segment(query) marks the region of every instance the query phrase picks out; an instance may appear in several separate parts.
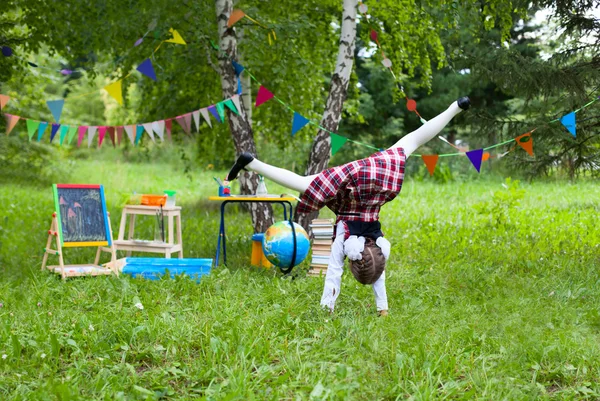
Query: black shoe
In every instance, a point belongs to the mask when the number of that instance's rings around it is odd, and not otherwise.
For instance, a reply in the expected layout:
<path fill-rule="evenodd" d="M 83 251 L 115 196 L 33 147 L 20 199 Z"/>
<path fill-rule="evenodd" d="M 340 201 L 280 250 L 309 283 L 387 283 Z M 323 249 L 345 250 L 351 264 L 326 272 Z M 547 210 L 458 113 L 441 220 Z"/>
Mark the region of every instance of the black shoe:
<path fill-rule="evenodd" d="M 457 100 L 458 105 L 461 109 L 466 110 L 470 108 L 470 99 L 467 97 L 462 97 Z"/>
<path fill-rule="evenodd" d="M 227 181 L 231 181 L 237 178 L 238 173 L 247 166 L 250 162 L 254 160 L 254 157 L 249 153 L 245 152 L 240 154 L 231 169 L 227 176 Z"/>

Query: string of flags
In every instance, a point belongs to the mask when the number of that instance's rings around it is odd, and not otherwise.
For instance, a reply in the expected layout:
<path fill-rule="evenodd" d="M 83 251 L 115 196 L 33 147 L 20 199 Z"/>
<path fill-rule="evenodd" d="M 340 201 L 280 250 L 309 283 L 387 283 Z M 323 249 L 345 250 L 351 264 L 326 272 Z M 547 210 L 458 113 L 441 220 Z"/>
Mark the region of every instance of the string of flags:
<path fill-rule="evenodd" d="M 239 21 L 243 18 L 245 18 L 249 20 L 255 24 L 269 31 L 267 36 L 269 45 L 271 45 L 276 39 L 276 35 L 274 29 L 271 29 L 257 21 L 249 16 L 243 11 L 239 9 L 234 9 L 231 14 L 227 24 L 228 28 L 230 28 Z"/>

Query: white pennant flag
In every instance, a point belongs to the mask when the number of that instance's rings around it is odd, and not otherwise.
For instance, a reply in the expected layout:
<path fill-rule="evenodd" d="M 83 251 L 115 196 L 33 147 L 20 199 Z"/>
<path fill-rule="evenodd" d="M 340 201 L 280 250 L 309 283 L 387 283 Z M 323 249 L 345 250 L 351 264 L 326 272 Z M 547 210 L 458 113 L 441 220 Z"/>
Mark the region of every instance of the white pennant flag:
<path fill-rule="evenodd" d="M 154 137 L 154 135 L 152 127 L 152 123 L 144 123 L 142 125 L 147 133 L 148 133 L 151 138 L 152 141 L 155 142 Z"/>
<path fill-rule="evenodd" d="M 88 128 L 88 147 L 91 147 L 91 145 L 93 141 L 93 139 L 97 130 L 97 126 L 91 126 L 89 127 Z"/>
<path fill-rule="evenodd" d="M 207 108 L 204 108 L 199 110 L 205 120 L 212 129 L 212 124 L 210 120 L 209 112 L 208 112 Z"/>
<path fill-rule="evenodd" d="M 152 123 L 152 127 L 153 131 L 157 134 L 161 141 L 164 141 L 164 136 L 165 122 L 166 121 L 162 120 L 160 121 L 156 121 Z"/>
<path fill-rule="evenodd" d="M 125 126 L 124 128 L 132 144 L 134 144 L 135 140 L 135 132 L 136 128 L 135 125 L 127 125 L 129 126 Z"/>
<path fill-rule="evenodd" d="M 239 95 L 237 94 L 231 97 L 232 100 L 239 113 L 241 113 L 241 106 L 240 104 Z"/>
<path fill-rule="evenodd" d="M 192 113 L 193 118 L 196 125 L 197 130 L 199 133 L 200 127 L 200 111 L 198 110 Z"/>

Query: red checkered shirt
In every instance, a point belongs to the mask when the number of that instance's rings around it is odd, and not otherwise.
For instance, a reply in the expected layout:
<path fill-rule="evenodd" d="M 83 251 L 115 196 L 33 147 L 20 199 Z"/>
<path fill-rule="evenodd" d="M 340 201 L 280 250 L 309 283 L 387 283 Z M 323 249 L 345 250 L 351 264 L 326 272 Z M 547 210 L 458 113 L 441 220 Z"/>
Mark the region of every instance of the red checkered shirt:
<path fill-rule="evenodd" d="M 339 166 L 330 168 L 318 174 L 301 197 L 297 209 L 297 213 L 309 213 L 320 209 L 325 206 L 332 210 L 337 216 L 337 221 L 359 221 L 370 222 L 378 220 L 381 206 L 395 198 L 401 190 L 403 181 L 406 157 L 402 148 L 393 148 L 378 152 L 366 158 Z"/>

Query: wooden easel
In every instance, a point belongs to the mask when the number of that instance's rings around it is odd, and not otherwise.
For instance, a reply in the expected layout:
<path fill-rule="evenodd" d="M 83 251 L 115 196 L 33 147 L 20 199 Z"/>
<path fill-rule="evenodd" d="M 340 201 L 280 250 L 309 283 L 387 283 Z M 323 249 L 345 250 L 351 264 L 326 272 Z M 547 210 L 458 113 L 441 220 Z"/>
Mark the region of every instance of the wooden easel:
<path fill-rule="evenodd" d="M 119 273 L 116 262 L 116 250 L 112 236 L 112 230 L 110 226 L 110 220 L 107 221 L 109 230 L 111 247 L 99 246 L 97 250 L 95 260 L 93 265 L 88 264 L 72 265 L 65 265 L 63 257 L 63 247 L 60 242 L 58 230 L 60 229 L 55 211 L 52 216 L 52 221 L 46 246 L 44 249 L 44 255 L 41 270 L 47 269 L 60 274 L 63 280 L 69 277 L 91 276 L 116 274 L 118 277 Z M 110 268 L 102 267 L 99 263 L 101 252 L 106 252 L 111 254 Z M 58 255 L 59 265 L 47 266 L 48 255 Z M 50 249 L 53 237 L 56 243 L 56 249 Z M 90 268 L 83 272 L 81 270 L 82 268 Z"/>

